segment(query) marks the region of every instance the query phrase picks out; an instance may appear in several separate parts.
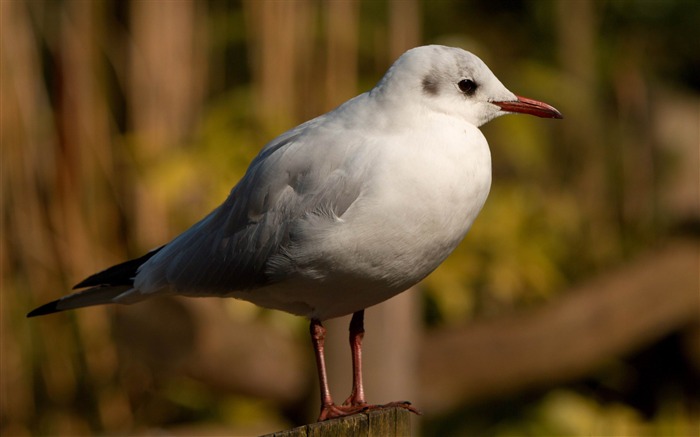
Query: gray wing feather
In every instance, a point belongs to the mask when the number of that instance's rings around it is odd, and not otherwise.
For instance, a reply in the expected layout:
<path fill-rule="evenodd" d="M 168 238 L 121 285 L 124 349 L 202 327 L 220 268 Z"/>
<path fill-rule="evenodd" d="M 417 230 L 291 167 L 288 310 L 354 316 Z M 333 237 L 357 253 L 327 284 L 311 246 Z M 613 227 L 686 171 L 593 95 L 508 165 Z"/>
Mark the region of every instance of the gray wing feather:
<path fill-rule="evenodd" d="M 144 293 L 157 292 L 173 292 L 192 295 L 224 294 L 236 290 L 253 289 L 293 273 L 294 267 L 289 263 L 280 263 L 280 254 L 284 254 L 289 246 L 298 243 L 310 229 L 302 225 L 311 219 L 331 222 L 341 216 L 360 195 L 362 188 L 362 172 L 354 172 L 351 179 L 346 169 L 351 158 L 347 147 L 331 147 L 335 142 L 322 136 L 308 137 L 305 129 L 318 121 L 312 120 L 267 145 L 251 164 L 246 174 L 222 205 L 166 246 L 140 269 L 135 281 L 135 288 Z M 313 156 L 323 157 L 324 166 L 312 165 Z M 275 259 L 274 274 L 269 273 L 270 259 Z"/>

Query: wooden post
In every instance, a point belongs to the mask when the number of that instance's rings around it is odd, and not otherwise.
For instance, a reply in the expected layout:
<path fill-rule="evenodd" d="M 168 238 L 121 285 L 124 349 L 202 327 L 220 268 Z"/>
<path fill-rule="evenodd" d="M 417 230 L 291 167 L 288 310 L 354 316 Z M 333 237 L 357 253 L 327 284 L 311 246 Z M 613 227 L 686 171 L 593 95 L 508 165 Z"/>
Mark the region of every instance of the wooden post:
<path fill-rule="evenodd" d="M 332 420 L 305 425 L 295 428 L 266 435 L 261 437 L 391 437 L 402 437 L 411 435 L 410 412 L 402 408 L 394 407 L 367 412 Z"/>

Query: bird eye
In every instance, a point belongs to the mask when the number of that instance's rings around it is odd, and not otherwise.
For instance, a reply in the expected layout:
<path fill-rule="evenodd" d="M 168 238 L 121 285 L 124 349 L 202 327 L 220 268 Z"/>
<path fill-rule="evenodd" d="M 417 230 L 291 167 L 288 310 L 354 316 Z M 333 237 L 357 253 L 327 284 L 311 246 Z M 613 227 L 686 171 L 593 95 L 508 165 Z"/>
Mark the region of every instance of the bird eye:
<path fill-rule="evenodd" d="M 473 81 L 469 79 L 463 79 L 458 82 L 458 86 L 461 92 L 462 92 L 467 95 L 473 95 L 477 87 L 477 84 Z"/>

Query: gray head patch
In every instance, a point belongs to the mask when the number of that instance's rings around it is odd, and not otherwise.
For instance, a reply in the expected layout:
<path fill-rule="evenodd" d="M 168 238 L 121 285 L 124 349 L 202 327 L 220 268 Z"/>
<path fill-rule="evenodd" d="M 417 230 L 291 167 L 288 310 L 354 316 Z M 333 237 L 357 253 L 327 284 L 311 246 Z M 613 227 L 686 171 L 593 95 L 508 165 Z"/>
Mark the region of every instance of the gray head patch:
<path fill-rule="evenodd" d="M 439 80 L 438 76 L 433 73 L 430 73 L 423 78 L 422 83 L 423 92 L 428 95 L 432 96 L 436 96 L 439 92 Z"/>

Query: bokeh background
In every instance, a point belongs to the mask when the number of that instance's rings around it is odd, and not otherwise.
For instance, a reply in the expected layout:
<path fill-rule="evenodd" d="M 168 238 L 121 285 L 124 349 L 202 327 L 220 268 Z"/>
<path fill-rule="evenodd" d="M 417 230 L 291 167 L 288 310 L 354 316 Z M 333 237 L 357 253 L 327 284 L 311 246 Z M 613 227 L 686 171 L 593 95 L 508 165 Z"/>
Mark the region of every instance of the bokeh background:
<path fill-rule="evenodd" d="M 0 1 L 0 139 L 2 143 L 0 435 L 255 435 L 314 421 L 319 406 L 306 320 L 232 300 L 202 299 L 159 299 L 128 307 L 98 307 L 27 320 L 25 314 L 36 306 L 61 296 L 86 275 L 166 242 L 220 204 L 260 148 L 276 135 L 371 88 L 397 56 L 408 48 L 432 42 L 475 51 L 513 92 L 553 104 L 566 115 L 561 122 L 509 115 L 482 128 L 493 150 L 494 182 L 490 198 L 467 238 L 445 264 L 415 289 L 368 311 L 366 343 L 367 392 L 370 401 L 412 400 L 426 414 L 414 420 L 414 435 L 544 436 L 688 436 L 700 434 L 700 175 L 700 2 L 688 0 L 455 1 L 367 1 L 4 0 Z M 334 396 L 341 402 L 350 391 L 346 320 L 330 321 L 329 357 Z"/>

